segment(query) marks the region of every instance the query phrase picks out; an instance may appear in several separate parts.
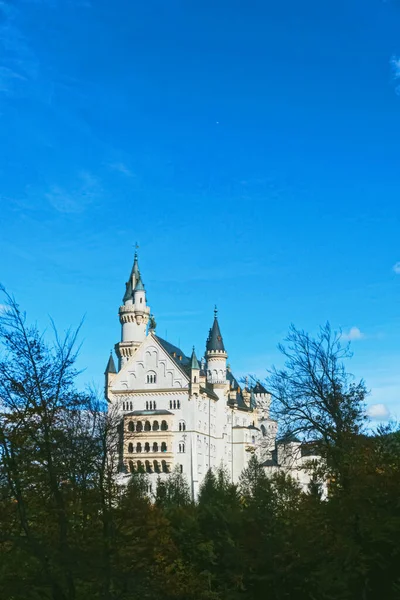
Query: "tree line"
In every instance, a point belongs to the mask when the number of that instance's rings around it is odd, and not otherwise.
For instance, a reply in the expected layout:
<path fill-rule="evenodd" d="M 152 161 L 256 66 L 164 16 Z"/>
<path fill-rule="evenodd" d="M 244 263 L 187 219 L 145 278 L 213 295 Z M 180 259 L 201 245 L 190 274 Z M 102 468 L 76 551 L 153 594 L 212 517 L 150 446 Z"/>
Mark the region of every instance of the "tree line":
<path fill-rule="evenodd" d="M 314 476 L 306 493 L 288 474 L 280 473 L 270 478 L 254 455 L 236 485 L 224 470 L 208 471 L 197 499 L 193 502 L 185 476 L 175 470 L 167 480 L 160 481 L 150 497 L 146 473 L 134 473 L 125 487 L 118 486 L 120 440 L 117 420 L 93 391 L 83 392 L 76 390 L 77 330 L 60 337 L 54 329 L 54 342 L 48 343 L 36 326 L 30 326 L 15 301 L 7 295 L 7 307 L 0 316 L 0 594 L 1 600 L 151 600 L 155 599 L 204 600 L 272 599 L 359 600 L 400 598 L 400 431 L 392 425 L 372 433 L 365 429 L 365 382 L 354 382 L 344 366 L 350 350 L 327 324 L 315 338 L 292 327 L 282 350 L 285 360 L 284 368 L 271 370 L 267 383 L 285 433 L 293 433 L 317 447 L 322 459 L 314 468 Z M 322 481 L 329 481 L 327 499 L 321 495 Z"/>

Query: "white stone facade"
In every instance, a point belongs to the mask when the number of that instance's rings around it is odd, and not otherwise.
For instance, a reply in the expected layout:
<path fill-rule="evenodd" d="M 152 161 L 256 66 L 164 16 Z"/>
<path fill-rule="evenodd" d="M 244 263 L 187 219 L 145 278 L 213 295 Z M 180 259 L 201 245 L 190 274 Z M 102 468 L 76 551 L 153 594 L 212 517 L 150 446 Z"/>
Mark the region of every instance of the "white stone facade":
<path fill-rule="evenodd" d="M 277 422 L 270 418 L 270 396 L 262 385 L 241 386 L 227 367 L 227 354 L 224 347 L 216 313 L 207 343 L 205 357 L 199 365 L 194 350 L 189 358 L 181 350 L 156 335 L 155 323 L 146 302 L 146 297 L 136 257 L 119 314 L 122 327 L 121 340 L 115 347 L 118 359 L 118 369 L 111 356 L 107 366 L 105 392 L 109 405 L 121 417 L 121 472 L 127 474 L 135 469 L 147 471 L 154 488 L 158 476 L 165 478 L 176 465 L 187 478 L 194 498 L 208 469 L 224 466 L 236 483 L 254 451 L 264 463 L 268 473 L 286 467 L 282 447 L 276 444 Z M 300 454 L 290 468 L 295 474 L 303 460 Z M 308 483 L 303 474 L 299 479 L 304 486 Z"/>

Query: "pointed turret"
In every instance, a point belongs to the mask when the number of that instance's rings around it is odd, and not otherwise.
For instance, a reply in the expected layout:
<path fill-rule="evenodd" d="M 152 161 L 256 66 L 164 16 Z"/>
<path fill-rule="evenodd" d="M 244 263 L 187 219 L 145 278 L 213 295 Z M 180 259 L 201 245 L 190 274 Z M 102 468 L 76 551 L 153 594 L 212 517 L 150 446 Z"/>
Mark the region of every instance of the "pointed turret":
<path fill-rule="evenodd" d="M 140 274 L 139 272 L 138 277 L 134 290 L 134 292 L 139 291 L 145 291 L 144 285 L 141 278 Z"/>
<path fill-rule="evenodd" d="M 220 351 L 225 352 L 225 349 L 218 321 L 217 312 L 217 308 L 215 308 L 214 313 L 214 320 L 212 328 L 210 330 L 209 335 L 206 346 L 206 351 Z"/>
<path fill-rule="evenodd" d="M 113 356 L 111 351 L 110 356 L 106 367 L 105 374 L 105 396 L 108 400 L 109 398 L 109 388 L 111 384 L 117 373 L 117 370 L 114 361 Z"/>
<path fill-rule="evenodd" d="M 109 373 L 116 374 L 117 372 L 115 365 L 115 364 L 112 353 L 110 353 L 110 355 L 105 372 L 106 376 Z"/>
<path fill-rule="evenodd" d="M 150 310 L 146 302 L 146 294 L 139 268 L 137 251 L 135 251 L 133 267 L 128 281 L 126 284 L 126 289 L 122 305 L 119 310 L 120 322 L 122 326 L 122 341 L 115 346 L 119 361 L 119 368 L 132 356 L 134 351 L 146 337 L 147 324 L 149 320 Z"/>
<path fill-rule="evenodd" d="M 227 357 L 219 325 L 217 308 L 215 306 L 214 315 L 214 320 L 212 328 L 210 330 L 206 345 L 207 373 L 207 382 L 217 385 L 227 385 L 226 372 L 226 361 Z"/>
<path fill-rule="evenodd" d="M 133 302 L 133 292 L 140 277 L 140 274 L 138 262 L 138 255 L 136 250 L 134 256 L 134 261 L 128 281 L 126 283 L 126 290 L 123 299 L 124 304 Z"/>
<path fill-rule="evenodd" d="M 200 370 L 200 366 L 195 352 L 195 348 L 193 345 L 193 348 L 191 358 L 191 369 L 194 370 Z"/>
<path fill-rule="evenodd" d="M 200 366 L 196 355 L 194 345 L 191 356 L 190 363 L 191 387 L 191 394 L 199 394 L 200 390 Z"/>

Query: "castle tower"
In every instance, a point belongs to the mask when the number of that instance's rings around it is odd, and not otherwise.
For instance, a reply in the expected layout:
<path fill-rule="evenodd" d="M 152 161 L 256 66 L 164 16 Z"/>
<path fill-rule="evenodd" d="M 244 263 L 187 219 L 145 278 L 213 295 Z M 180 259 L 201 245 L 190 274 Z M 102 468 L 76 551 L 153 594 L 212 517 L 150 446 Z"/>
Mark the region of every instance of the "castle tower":
<path fill-rule="evenodd" d="M 147 324 L 149 320 L 150 308 L 146 303 L 146 295 L 139 268 L 138 261 L 137 252 L 135 252 L 133 267 L 128 281 L 126 284 L 126 290 L 123 299 L 123 304 L 119 310 L 119 317 L 122 329 L 121 334 L 121 341 L 115 347 L 116 352 L 119 359 L 119 369 L 131 357 L 135 349 L 145 339 Z"/>
<path fill-rule="evenodd" d="M 190 371 L 191 383 L 190 388 L 191 386 L 191 394 L 199 394 L 200 388 L 200 366 L 196 355 L 194 345 L 190 361 L 190 366 L 191 370 Z"/>
<path fill-rule="evenodd" d="M 226 376 L 227 355 L 220 330 L 217 315 L 217 308 L 215 308 L 213 325 L 210 330 L 206 345 L 207 378 L 207 382 L 217 386 L 226 385 L 227 381 Z"/>

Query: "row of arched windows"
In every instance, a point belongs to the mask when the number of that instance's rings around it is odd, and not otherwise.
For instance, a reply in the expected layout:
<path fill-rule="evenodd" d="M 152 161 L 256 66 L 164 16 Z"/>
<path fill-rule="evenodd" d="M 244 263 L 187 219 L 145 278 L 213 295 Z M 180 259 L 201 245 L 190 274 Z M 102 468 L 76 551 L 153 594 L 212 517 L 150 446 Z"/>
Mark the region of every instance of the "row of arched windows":
<path fill-rule="evenodd" d="M 129 421 L 128 426 L 128 432 L 135 432 L 140 433 L 144 431 L 146 432 L 151 431 L 157 431 L 161 429 L 163 431 L 168 431 L 168 423 L 164 420 L 161 421 L 161 426 L 157 420 L 156 420 L 151 424 L 150 421 L 145 421 L 144 427 L 142 421 L 133 422 L 135 421 Z"/>
<path fill-rule="evenodd" d="M 186 426 L 185 422 L 181 421 L 180 423 L 179 421 L 179 431 L 184 431 L 186 430 Z"/>
<path fill-rule="evenodd" d="M 160 448 L 159 447 L 158 442 L 154 442 L 151 447 L 149 442 L 146 442 L 142 448 L 142 443 L 138 442 L 136 445 L 136 451 L 137 453 L 141 453 L 142 451 L 147 452 L 158 452 L 159 450 L 162 452 L 167 452 L 167 446 L 166 442 L 162 442 Z M 128 453 L 133 453 L 134 451 L 134 447 L 133 443 L 129 443 L 128 446 Z"/>
<path fill-rule="evenodd" d="M 177 400 L 172 401 L 172 399 L 169 404 L 170 409 L 180 409 L 180 402 L 179 400 L 175 401 Z"/>
<path fill-rule="evenodd" d="M 146 401 L 146 410 L 156 410 L 156 402 L 154 401 Z"/>
<path fill-rule="evenodd" d="M 128 402 L 123 402 L 123 408 L 124 412 L 126 410 L 133 410 L 133 405 L 132 401 Z"/>
<path fill-rule="evenodd" d="M 151 473 L 155 472 L 157 473 L 161 472 L 168 473 L 169 469 L 165 460 L 161 461 L 161 465 L 158 460 L 150 461 L 147 460 L 143 462 L 141 461 L 137 461 L 136 466 L 133 461 L 129 461 L 129 469 L 131 473 L 138 472 L 144 472 Z"/>

